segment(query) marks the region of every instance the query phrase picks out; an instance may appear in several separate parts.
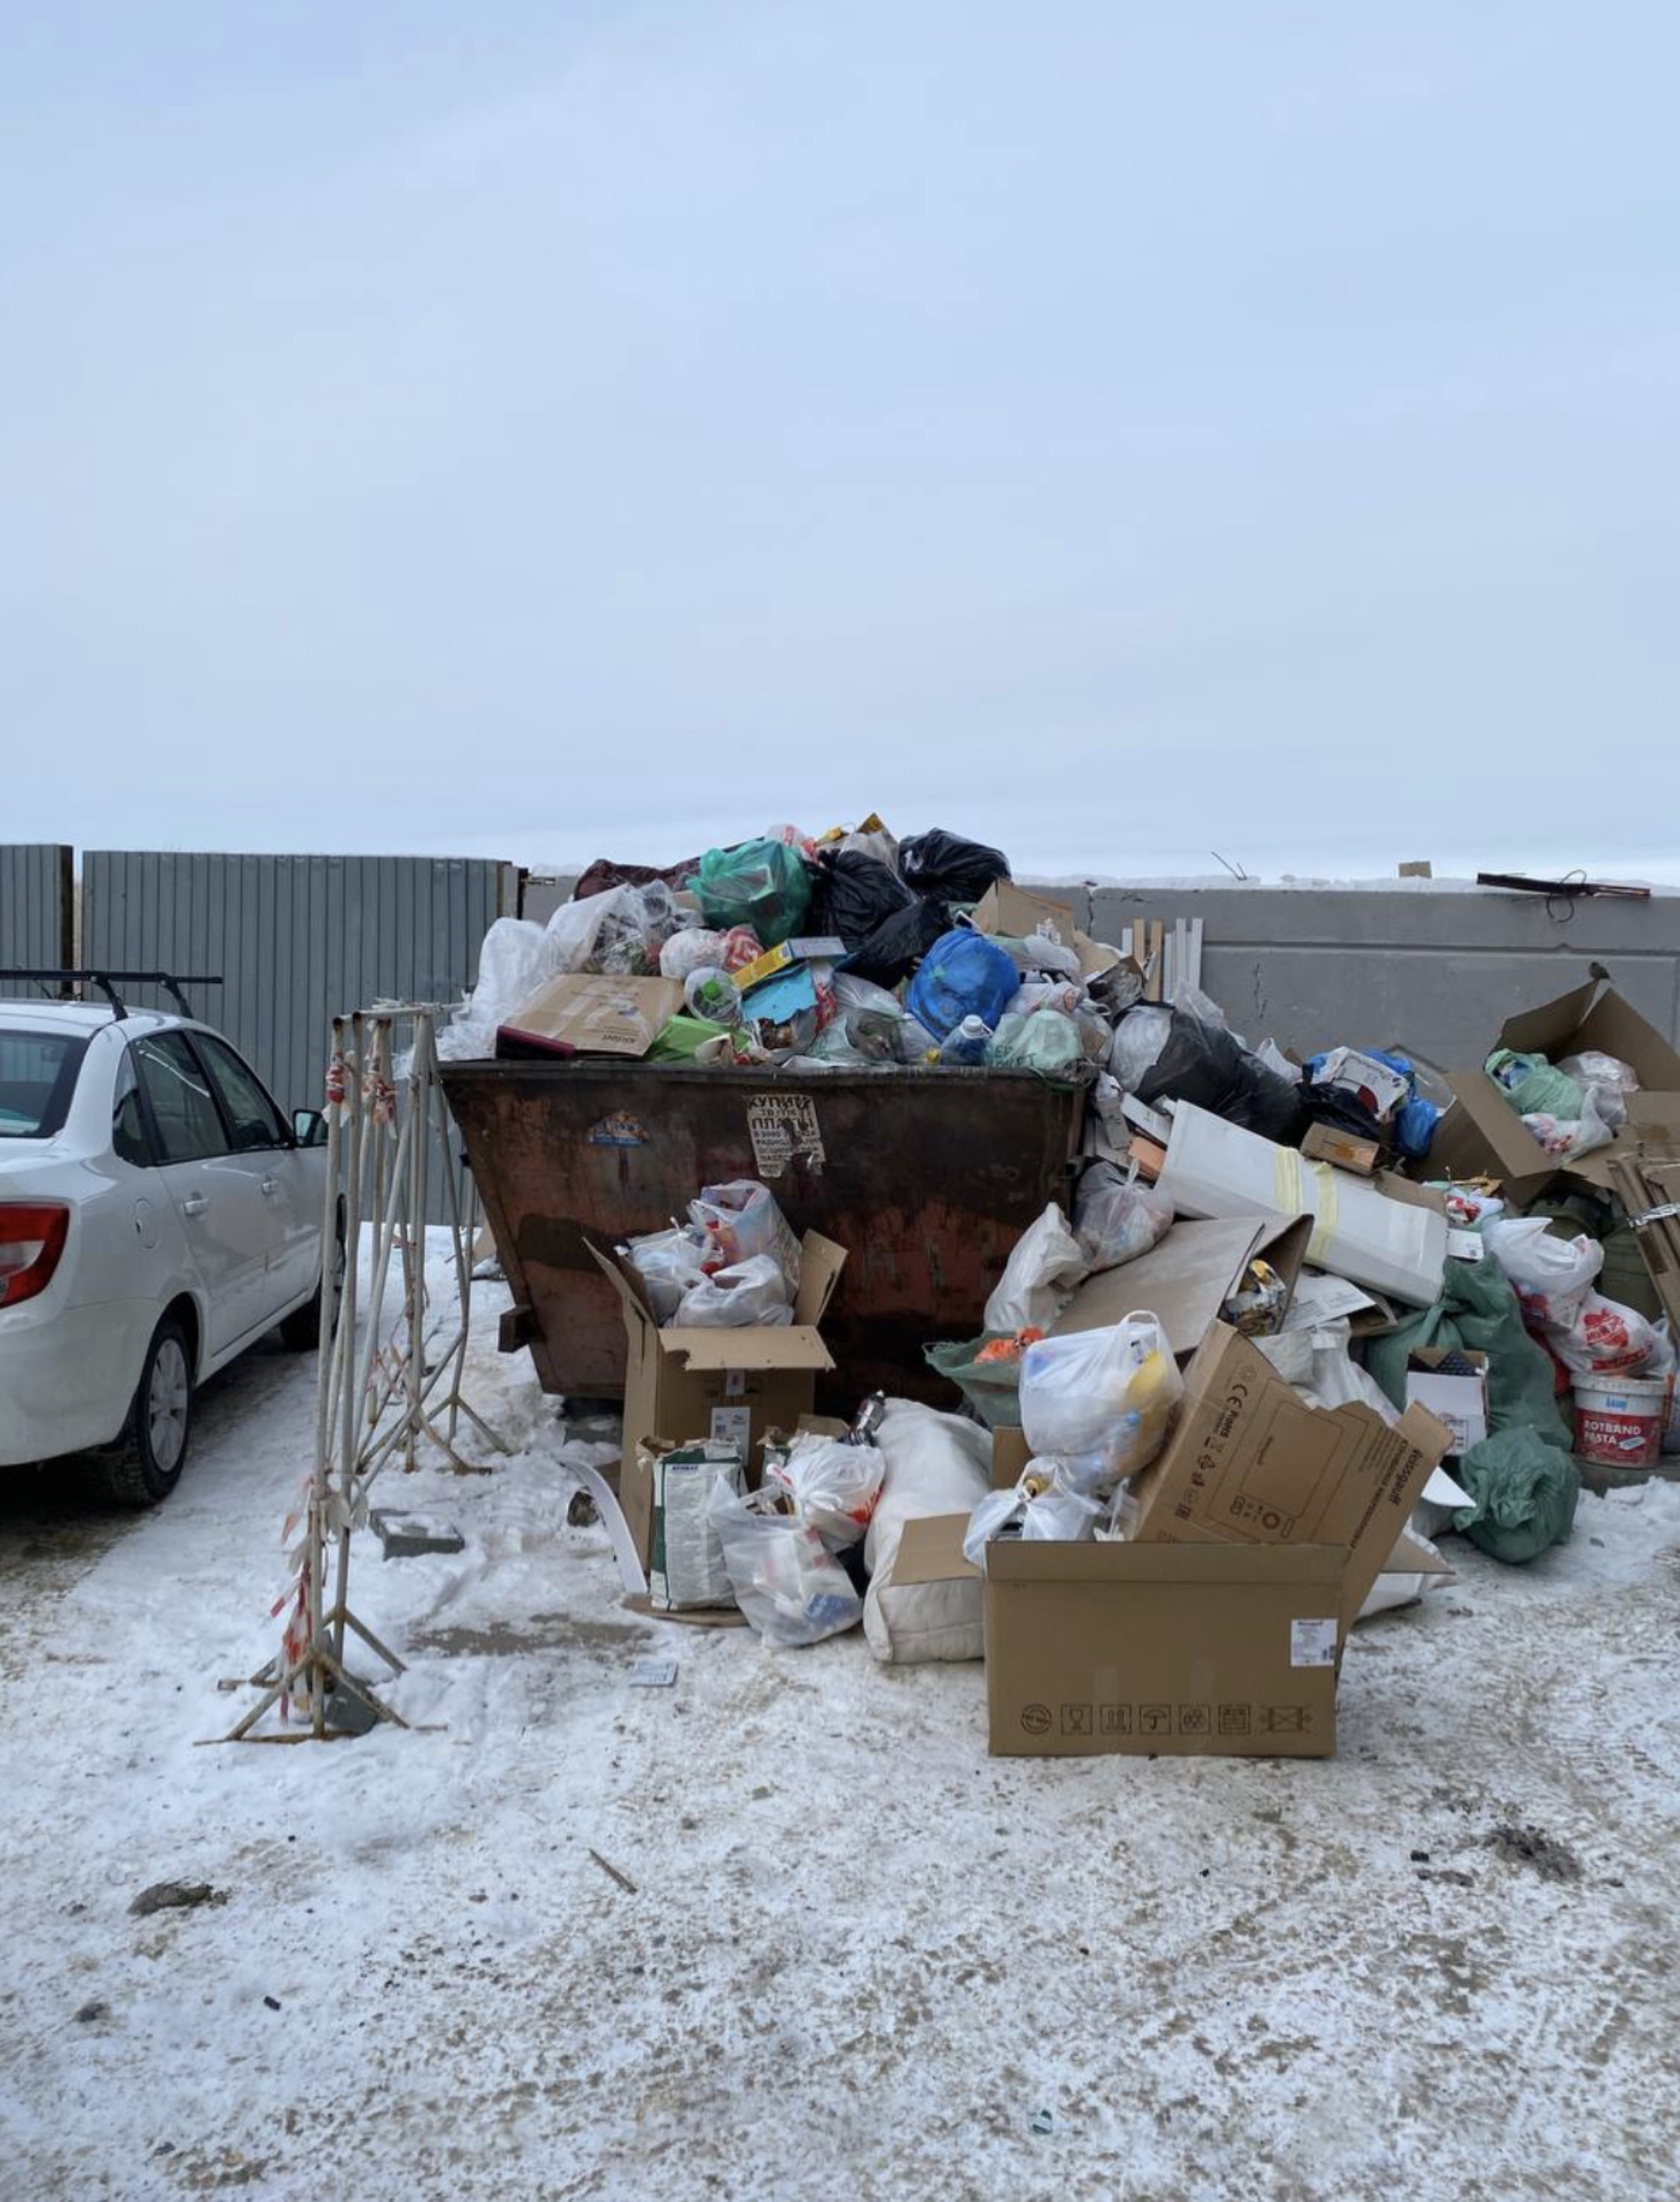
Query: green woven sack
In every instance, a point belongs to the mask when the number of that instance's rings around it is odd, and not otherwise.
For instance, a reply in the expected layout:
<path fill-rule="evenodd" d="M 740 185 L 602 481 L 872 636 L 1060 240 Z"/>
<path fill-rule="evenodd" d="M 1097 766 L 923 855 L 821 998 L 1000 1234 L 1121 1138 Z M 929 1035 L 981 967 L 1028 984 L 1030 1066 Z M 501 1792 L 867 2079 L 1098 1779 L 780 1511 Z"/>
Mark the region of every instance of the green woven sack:
<path fill-rule="evenodd" d="M 1474 1504 L 1455 1513 L 1452 1525 L 1492 1557 L 1508 1564 L 1526 1564 L 1570 1536 L 1580 1490 L 1579 1474 L 1570 1455 L 1544 1442 L 1532 1430 L 1516 1427 L 1485 1440 L 1465 1454 L 1456 1466 L 1456 1478 L 1473 1497 Z"/>

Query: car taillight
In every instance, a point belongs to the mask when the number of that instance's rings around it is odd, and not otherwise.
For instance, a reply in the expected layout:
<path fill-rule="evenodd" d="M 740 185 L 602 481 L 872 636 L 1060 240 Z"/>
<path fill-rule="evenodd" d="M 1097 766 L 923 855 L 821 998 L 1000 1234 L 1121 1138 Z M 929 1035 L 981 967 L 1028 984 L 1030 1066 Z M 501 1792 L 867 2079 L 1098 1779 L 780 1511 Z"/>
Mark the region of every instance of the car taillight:
<path fill-rule="evenodd" d="M 40 1294 L 51 1281 L 62 1253 L 67 1234 L 70 1210 L 66 1203 L 21 1203 L 0 1202 L 0 1309 L 8 1308 Z"/>

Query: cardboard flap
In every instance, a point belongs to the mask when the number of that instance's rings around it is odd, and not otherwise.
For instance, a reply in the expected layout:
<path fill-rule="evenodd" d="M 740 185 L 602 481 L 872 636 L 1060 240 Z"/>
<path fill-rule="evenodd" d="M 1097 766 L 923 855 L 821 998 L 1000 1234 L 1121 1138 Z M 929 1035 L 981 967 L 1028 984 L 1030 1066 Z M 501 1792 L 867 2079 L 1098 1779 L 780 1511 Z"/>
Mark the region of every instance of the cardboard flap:
<path fill-rule="evenodd" d="M 1064 1542 L 1032 1539 L 1001 1539 L 987 1545 L 987 1574 L 996 1583 L 1047 1581 L 1106 1584 L 1149 1583 L 1235 1584 L 1253 1581 L 1321 1585 L 1328 1591 L 1333 1609 L 1340 1602 L 1348 1553 L 1340 1546 L 1198 1543 Z"/>
<path fill-rule="evenodd" d="M 686 1368 L 696 1372 L 830 1370 L 835 1365 L 819 1333 L 813 1328 L 796 1326 L 773 1327 L 668 1329 L 658 1332 L 660 1352 L 680 1359 Z"/>
<path fill-rule="evenodd" d="M 1599 986 L 1609 976 L 1602 966 L 1593 962 L 1589 967 L 1591 975 L 1582 985 L 1544 1005 L 1508 1018 L 1501 1028 L 1499 1046 L 1520 1053 L 1539 1053 L 1550 1057 L 1557 1052 L 1570 1052 L 1559 1044 L 1572 1036 L 1588 1014 Z"/>
<path fill-rule="evenodd" d="M 821 1324 L 848 1258 L 847 1251 L 819 1233 L 812 1231 L 805 1234 L 802 1242 L 801 1280 L 794 1303 L 794 1324 L 808 1328 Z"/>
<path fill-rule="evenodd" d="M 538 1041 L 563 1041 L 578 1050 L 634 1057 L 645 1056 L 666 1023 L 684 1006 L 683 986 L 674 981 L 591 974 L 564 974 L 547 981 L 504 1022 L 502 1031 Z"/>
<path fill-rule="evenodd" d="M 626 1258 L 620 1257 L 615 1250 L 604 1250 L 585 1236 L 584 1245 L 620 1296 L 629 1315 L 647 1322 L 657 1329 L 660 1323 L 642 1275 Z"/>
<path fill-rule="evenodd" d="M 964 1558 L 962 1545 L 970 1518 L 966 1514 L 913 1518 L 903 1524 L 896 1554 L 892 1563 L 891 1582 L 898 1586 L 978 1577 L 981 1573 Z"/>
<path fill-rule="evenodd" d="M 1051 1333 L 1060 1336 L 1115 1325 L 1134 1310 L 1146 1309 L 1157 1315 L 1176 1357 L 1194 1352 L 1214 1325 L 1250 1260 L 1264 1255 L 1293 1290 L 1313 1228 L 1311 1216 L 1285 1218 L 1250 1217 L 1175 1223 L 1158 1245 L 1130 1263 L 1092 1277 L 1077 1290 Z"/>
<path fill-rule="evenodd" d="M 1025 940 L 1040 932 L 1063 946 L 1073 948 L 1076 927 L 1072 908 L 1020 888 L 1012 880 L 1001 880 L 990 886 L 971 915 L 973 929 L 990 936 Z"/>

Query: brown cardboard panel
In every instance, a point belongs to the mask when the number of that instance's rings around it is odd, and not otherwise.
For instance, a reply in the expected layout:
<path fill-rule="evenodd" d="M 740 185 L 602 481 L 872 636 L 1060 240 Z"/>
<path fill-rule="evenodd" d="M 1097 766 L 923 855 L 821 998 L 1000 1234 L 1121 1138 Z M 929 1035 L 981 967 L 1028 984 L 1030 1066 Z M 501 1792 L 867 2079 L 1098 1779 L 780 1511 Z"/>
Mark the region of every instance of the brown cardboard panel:
<path fill-rule="evenodd" d="M 1076 926 L 1072 908 L 1048 897 L 1031 894 L 1008 880 L 1000 880 L 989 888 L 972 915 L 975 929 L 990 936 L 1024 940 L 1040 931 L 1062 946 L 1071 948 L 1077 956 L 1082 977 L 1096 978 L 1125 962 L 1117 948 L 1094 941 Z M 1133 966 L 1141 980 L 1142 971 L 1134 961 Z"/>
<path fill-rule="evenodd" d="M 1301 1143 L 1301 1152 L 1307 1160 L 1323 1161 L 1364 1177 L 1373 1175 L 1382 1152 L 1376 1141 L 1357 1136 L 1323 1122 L 1312 1123 Z"/>
<path fill-rule="evenodd" d="M 794 1325 L 808 1327 L 821 1324 L 848 1258 L 846 1250 L 818 1232 L 808 1231 L 802 1239 L 801 1281 L 794 1301 Z"/>
<path fill-rule="evenodd" d="M 1176 1223 L 1158 1246 L 1136 1260 L 1087 1280 L 1052 1329 L 1058 1336 L 1115 1325 L 1134 1310 L 1145 1309 L 1156 1315 L 1176 1357 L 1182 1358 L 1199 1348 L 1251 1259 L 1264 1257 L 1293 1291 L 1314 1226 L 1311 1216 L 1286 1219 L 1244 1217 Z"/>
<path fill-rule="evenodd" d="M 904 1523 L 892 1574 L 893 1583 L 900 1586 L 970 1577 L 981 1573 L 966 1560 L 962 1547 L 970 1518 L 966 1513 L 913 1518 Z"/>
<path fill-rule="evenodd" d="M 510 1018 L 502 1029 L 521 1038 L 563 1041 L 582 1052 L 608 1054 L 638 1058 L 646 1055 L 662 1027 L 683 1006 L 683 988 L 675 981 L 569 973 L 546 982 Z"/>
<path fill-rule="evenodd" d="M 644 1280 L 634 1263 L 613 1249 L 604 1249 L 585 1237 L 584 1245 L 624 1301 L 628 1314 L 639 1314 L 658 1329 L 658 1318 Z"/>
<path fill-rule="evenodd" d="M 1346 1553 L 1333 1548 L 1058 1544 L 1018 1539 L 989 1546 L 984 1597 L 990 1748 L 993 1755 L 1085 1756 L 1096 1754 L 1325 1757 L 1334 1753 L 1335 1646 Z"/>
<path fill-rule="evenodd" d="M 1330 1410 L 1309 1407 L 1249 1342 L 1222 1324 L 1212 1331 L 1186 1374 L 1186 1398 L 1177 1426 L 1162 1455 L 1132 1484 L 1140 1511 L 1135 1534 L 1139 1542 L 1218 1539 L 1266 1545 L 1334 1545 L 1347 1550 L 1341 1623 L 1348 1627 L 1401 1532 L 1430 1472 L 1448 1452 L 1452 1434 L 1423 1407 L 1409 1407 L 1393 1430 L 1362 1403 Z"/>
<path fill-rule="evenodd" d="M 991 1479 L 993 1489 L 1011 1489 L 1015 1485 L 1032 1456 L 1031 1448 L 1021 1427 L 1001 1427 L 993 1431 Z"/>
<path fill-rule="evenodd" d="M 629 1595 L 620 1602 L 623 1609 L 648 1619 L 701 1627 L 737 1627 L 747 1625 L 746 1616 L 737 1609 L 720 1608 L 676 1611 L 654 1608 L 648 1593 Z"/>
<path fill-rule="evenodd" d="M 695 1372 L 730 1370 L 758 1371 L 795 1369 L 830 1370 L 835 1364 L 816 1328 L 794 1326 L 752 1328 L 670 1328 L 659 1332 L 661 1351 Z"/>
<path fill-rule="evenodd" d="M 1502 1091 L 1478 1067 L 1451 1070 L 1446 1076 L 1454 1096 L 1454 1105 L 1437 1128 L 1427 1166 L 1432 1174 L 1455 1179 L 1490 1175 L 1502 1180 L 1515 1206 L 1521 1208 L 1544 1190 L 1556 1176 L 1559 1166 L 1530 1136 Z"/>

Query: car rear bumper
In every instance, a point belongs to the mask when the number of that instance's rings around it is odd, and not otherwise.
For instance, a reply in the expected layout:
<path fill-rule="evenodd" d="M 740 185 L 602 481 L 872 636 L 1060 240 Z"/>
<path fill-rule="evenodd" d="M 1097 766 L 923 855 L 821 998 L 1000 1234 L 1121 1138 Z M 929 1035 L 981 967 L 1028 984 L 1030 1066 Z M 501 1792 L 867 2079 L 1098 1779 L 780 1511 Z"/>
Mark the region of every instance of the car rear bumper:
<path fill-rule="evenodd" d="M 160 1310 L 150 1301 L 116 1301 L 34 1314 L 29 1303 L 0 1316 L 0 1467 L 28 1463 L 108 1443 L 121 1432 Z"/>

